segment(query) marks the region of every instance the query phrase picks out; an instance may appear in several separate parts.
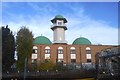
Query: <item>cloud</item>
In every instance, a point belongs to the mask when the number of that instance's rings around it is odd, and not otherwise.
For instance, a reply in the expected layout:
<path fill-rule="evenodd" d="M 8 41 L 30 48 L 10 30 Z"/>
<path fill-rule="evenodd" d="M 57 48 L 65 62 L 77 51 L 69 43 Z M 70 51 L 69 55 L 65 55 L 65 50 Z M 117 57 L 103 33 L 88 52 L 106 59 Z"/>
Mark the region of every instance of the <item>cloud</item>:
<path fill-rule="evenodd" d="M 16 36 L 17 31 L 19 30 L 21 26 L 27 26 L 33 33 L 35 38 L 36 37 L 41 35 L 48 37 L 52 42 L 53 40 L 53 32 L 50 28 L 52 24 L 50 21 L 55 15 L 61 13 L 68 21 L 67 25 L 68 29 L 66 32 L 66 39 L 70 45 L 73 41 L 77 38 L 81 36 L 88 38 L 93 44 L 98 44 L 98 43 L 106 45 L 117 45 L 118 43 L 118 29 L 113 26 L 110 25 L 107 21 L 101 20 L 96 20 L 90 17 L 84 13 L 85 11 L 84 7 L 75 5 L 67 4 L 68 3 L 61 4 L 67 9 L 64 9 L 60 7 L 59 8 L 57 4 L 52 5 L 50 4 L 46 4 L 46 3 L 43 5 L 44 4 L 27 3 L 27 5 L 31 8 L 32 8 L 31 10 L 36 12 L 36 14 L 27 15 L 21 14 L 17 15 L 13 13 L 7 12 L 7 13 L 9 20 L 3 23 L 2 25 L 6 25 L 8 24 L 10 28 Z M 67 10 L 66 14 L 62 14 L 65 13 L 65 10 Z"/>
<path fill-rule="evenodd" d="M 39 12 L 40 10 L 40 12 L 44 12 L 48 13 L 49 12 L 53 12 L 53 10 L 51 6 L 48 5 L 50 4 L 45 5 L 41 4 L 43 5 L 37 4 L 35 4 L 30 2 L 28 3 L 27 3 L 30 7 Z M 54 9 L 54 11 L 55 11 L 55 10 Z"/>
<path fill-rule="evenodd" d="M 20 30 L 21 27 L 24 26 L 28 27 L 33 33 L 34 37 L 39 36 L 42 34 L 42 35 L 46 36 L 50 36 L 49 39 L 50 37 L 51 39 L 51 35 L 49 35 L 51 32 L 50 28 L 50 24 L 48 23 L 46 19 L 48 18 L 44 18 L 38 15 L 37 15 L 33 17 L 29 17 L 28 19 L 30 20 L 26 20 L 25 18 L 21 18 L 21 16 L 18 16 L 17 19 L 14 20 L 18 20 L 14 22 L 12 21 L 11 21 L 7 23 L 2 24 L 4 25 L 8 24 L 10 28 L 13 32 L 15 35 L 17 35 L 15 34 L 19 31 L 17 30 Z"/>
<path fill-rule="evenodd" d="M 80 21 L 80 18 L 78 22 L 78 18 L 72 18 L 70 19 L 70 23 L 68 27 L 69 29 L 69 26 L 71 30 L 68 31 L 66 35 L 67 36 L 66 39 L 68 39 L 68 42 L 72 42 L 77 38 L 81 36 L 88 38 L 93 44 L 99 44 L 110 45 L 114 45 L 118 44 L 118 29 L 113 26 L 112 26 L 108 24 L 107 23 L 107 22 L 99 20 L 95 20 L 89 17 L 87 17 L 84 15 Z"/>

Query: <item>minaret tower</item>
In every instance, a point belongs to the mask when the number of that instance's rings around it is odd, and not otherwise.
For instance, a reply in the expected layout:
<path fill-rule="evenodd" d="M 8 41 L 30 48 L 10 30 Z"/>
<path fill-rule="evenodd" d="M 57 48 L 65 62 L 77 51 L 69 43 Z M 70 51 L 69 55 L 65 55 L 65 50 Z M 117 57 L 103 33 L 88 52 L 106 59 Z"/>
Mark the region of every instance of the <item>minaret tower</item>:
<path fill-rule="evenodd" d="M 67 41 L 65 39 L 65 30 L 67 30 L 66 24 L 64 23 L 67 23 L 66 17 L 65 19 L 64 17 L 60 15 L 56 15 L 54 19 L 51 20 L 51 21 L 53 24 L 51 28 L 53 31 L 53 37 L 54 35 L 53 41 L 54 39 L 53 43 L 62 43 L 67 44 Z"/>

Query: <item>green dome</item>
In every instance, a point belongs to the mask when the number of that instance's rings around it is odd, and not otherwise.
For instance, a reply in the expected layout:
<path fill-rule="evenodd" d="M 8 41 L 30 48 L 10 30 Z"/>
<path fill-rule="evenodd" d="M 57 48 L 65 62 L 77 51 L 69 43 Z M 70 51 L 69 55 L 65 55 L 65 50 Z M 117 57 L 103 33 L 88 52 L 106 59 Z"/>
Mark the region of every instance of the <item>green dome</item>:
<path fill-rule="evenodd" d="M 55 18 L 65 18 L 61 15 L 56 15 Z"/>
<path fill-rule="evenodd" d="M 52 44 L 52 43 L 47 37 L 41 36 L 39 36 L 34 39 L 33 44 Z"/>
<path fill-rule="evenodd" d="M 91 45 L 91 43 L 87 38 L 81 37 L 79 38 L 78 38 L 75 40 L 74 40 L 73 44 L 82 44 L 87 45 Z"/>
<path fill-rule="evenodd" d="M 65 19 L 62 15 L 57 15 L 54 17 L 55 18 L 51 20 L 52 23 L 56 23 L 56 20 L 63 20 L 65 24 L 66 23 L 67 23 L 66 17 Z"/>

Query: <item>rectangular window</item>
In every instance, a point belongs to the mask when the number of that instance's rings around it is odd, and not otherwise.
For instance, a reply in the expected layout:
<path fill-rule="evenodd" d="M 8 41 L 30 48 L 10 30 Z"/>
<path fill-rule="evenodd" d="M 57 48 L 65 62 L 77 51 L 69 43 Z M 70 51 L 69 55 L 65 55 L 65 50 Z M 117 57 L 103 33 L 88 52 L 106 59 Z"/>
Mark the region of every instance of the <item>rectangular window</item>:
<path fill-rule="evenodd" d="M 91 63 L 91 59 L 87 59 L 87 63 Z"/>
<path fill-rule="evenodd" d="M 90 50 L 86 50 L 86 54 L 91 54 L 91 51 Z"/>
<path fill-rule="evenodd" d="M 37 53 L 37 50 L 35 50 L 35 53 Z"/>
<path fill-rule="evenodd" d="M 76 51 L 75 50 L 71 50 L 71 54 L 76 54 Z"/>
<path fill-rule="evenodd" d="M 91 54 L 86 54 L 86 58 L 88 59 L 91 59 Z"/>
<path fill-rule="evenodd" d="M 63 20 L 57 20 L 57 25 L 63 25 Z"/>
<path fill-rule="evenodd" d="M 50 54 L 45 54 L 45 59 L 50 59 Z"/>
<path fill-rule="evenodd" d="M 58 59 L 63 59 L 63 54 L 58 54 Z"/>
<path fill-rule="evenodd" d="M 32 54 L 32 59 L 37 59 L 37 54 Z"/>
<path fill-rule="evenodd" d="M 76 63 L 76 59 L 71 59 L 71 63 Z"/>
<path fill-rule="evenodd" d="M 59 49 L 58 52 L 58 54 L 63 54 L 63 50 L 61 49 Z"/>
<path fill-rule="evenodd" d="M 71 59 L 76 59 L 76 54 L 71 54 Z"/>
<path fill-rule="evenodd" d="M 62 25 L 62 22 L 58 22 L 58 25 Z"/>
<path fill-rule="evenodd" d="M 33 48 L 32 53 L 35 53 L 35 50 Z"/>
<path fill-rule="evenodd" d="M 32 63 L 37 63 L 37 59 L 32 59 Z"/>
<path fill-rule="evenodd" d="M 37 53 L 37 51 L 38 50 L 34 49 L 33 48 L 32 53 Z"/>
<path fill-rule="evenodd" d="M 45 49 L 45 53 L 47 54 L 50 54 L 50 49 Z"/>
<path fill-rule="evenodd" d="M 63 63 L 63 59 L 58 59 L 57 63 L 58 62 Z"/>

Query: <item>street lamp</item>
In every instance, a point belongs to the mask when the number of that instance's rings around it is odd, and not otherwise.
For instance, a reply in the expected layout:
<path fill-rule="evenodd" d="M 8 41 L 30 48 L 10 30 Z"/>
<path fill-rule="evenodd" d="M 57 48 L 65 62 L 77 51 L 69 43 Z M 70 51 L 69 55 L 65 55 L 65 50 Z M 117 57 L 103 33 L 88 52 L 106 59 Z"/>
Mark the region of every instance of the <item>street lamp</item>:
<path fill-rule="evenodd" d="M 24 70 L 24 80 L 25 80 L 26 76 L 26 72 L 27 64 L 27 58 L 25 58 Z"/>

